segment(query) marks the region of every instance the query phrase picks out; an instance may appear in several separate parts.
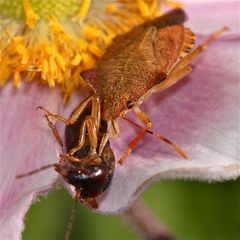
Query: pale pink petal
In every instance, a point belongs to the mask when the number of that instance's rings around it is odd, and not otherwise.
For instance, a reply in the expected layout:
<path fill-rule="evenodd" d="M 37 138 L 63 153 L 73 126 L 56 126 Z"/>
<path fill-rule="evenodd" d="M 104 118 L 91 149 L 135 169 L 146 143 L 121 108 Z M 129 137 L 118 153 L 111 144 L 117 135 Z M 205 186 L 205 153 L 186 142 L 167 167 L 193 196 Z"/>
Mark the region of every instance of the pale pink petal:
<path fill-rule="evenodd" d="M 55 151 L 55 144 L 48 127 L 40 111 L 35 111 L 38 105 L 46 106 L 54 112 L 58 112 L 58 105 L 62 100 L 60 91 L 51 89 L 37 85 L 23 85 L 17 90 L 13 88 L 10 83 L 1 90 L 1 102 L 0 106 L 1 126 L 0 140 L 1 152 L 1 189 L 0 187 L 1 195 L 0 214 L 1 224 L 1 239 L 21 239 L 21 233 L 24 227 L 23 220 L 26 212 L 32 203 L 37 194 L 43 194 L 51 188 L 56 181 L 58 176 L 56 172 L 50 169 L 31 176 L 20 179 L 14 178 L 19 174 L 24 173 L 47 164 L 53 163 L 57 161 Z"/>
<path fill-rule="evenodd" d="M 240 35 L 228 35 L 220 38 L 210 46 L 208 50 L 193 64 L 193 72 L 185 79 L 166 91 L 154 94 L 143 103 L 142 107 L 153 122 L 154 130 L 173 141 L 186 152 L 190 160 L 184 160 L 169 146 L 156 140 L 151 136 L 147 136 L 138 146 L 123 166 L 117 165 L 112 185 L 100 204 L 99 210 L 111 214 L 120 212 L 130 205 L 151 182 L 162 179 L 176 179 L 180 178 L 213 181 L 219 181 L 237 178 L 240 174 L 239 147 L 239 45 Z M 120 126 L 122 130 L 120 137 L 113 142 L 112 147 L 118 160 L 126 149 L 130 139 L 136 136 L 136 131 L 122 120 Z M 131 113 L 130 118 L 135 118 Z M 203 41 L 203 37 L 199 39 Z"/>
<path fill-rule="evenodd" d="M 211 181 L 232 179 L 238 177 L 240 173 L 240 166 L 238 158 L 239 136 L 239 35 L 229 35 L 218 40 L 195 62 L 193 73 L 188 77 L 168 90 L 153 95 L 143 103 L 143 108 L 153 122 L 155 131 L 172 140 L 187 153 L 190 161 L 182 160 L 169 146 L 156 140 L 151 136 L 146 136 L 123 166 L 117 165 L 112 185 L 102 199 L 99 210 L 101 212 L 112 214 L 116 214 L 127 208 L 152 181 L 163 179 L 188 178 Z M 13 90 L 9 83 L 1 92 L 1 132 L 0 136 L 1 154 L 1 238 L 6 239 L 19 239 L 23 228 L 23 219 L 26 212 L 36 195 L 47 192 L 57 181 L 57 175 L 54 170 L 50 169 L 23 179 L 15 180 L 16 175 L 56 161 L 55 142 L 41 112 L 34 111 L 38 105 L 45 106 L 54 113 L 58 113 L 58 107 L 62 104 L 61 95 L 59 91 L 33 85 L 23 86 L 17 91 Z M 194 32 L 211 32 L 227 24 L 234 32 L 238 32 L 238 25 L 234 19 L 236 19 L 235 9 L 236 3 L 232 2 L 229 6 L 225 4 L 224 9 L 234 12 L 227 15 L 221 10 L 212 12 L 205 11 L 207 15 L 202 24 L 198 19 L 203 19 L 204 7 L 197 8 L 187 4 L 189 19 L 188 25 L 193 27 Z M 121 134 L 119 138 L 112 141 L 112 147 L 118 160 L 126 149 L 129 142 L 137 133 L 133 127 L 120 120 Z M 61 115 L 67 117 L 75 106 L 83 99 L 82 95 L 73 99 L 72 103 L 64 110 L 60 111 Z M 220 11 L 226 17 L 226 24 L 221 23 L 217 15 Z M 133 118 L 133 114 L 128 116 Z"/>
<path fill-rule="evenodd" d="M 186 25 L 193 29 L 195 33 L 207 34 L 211 33 L 224 26 L 228 26 L 231 30 L 232 33 L 239 33 L 240 31 L 239 11 L 240 7 L 240 3 L 238 0 L 234 0 L 226 1 L 228 0 L 214 1 L 205 1 L 199 0 L 197 1 L 190 0 L 186 1 L 183 1 L 184 5 L 184 8 L 188 15 L 189 20 Z"/>

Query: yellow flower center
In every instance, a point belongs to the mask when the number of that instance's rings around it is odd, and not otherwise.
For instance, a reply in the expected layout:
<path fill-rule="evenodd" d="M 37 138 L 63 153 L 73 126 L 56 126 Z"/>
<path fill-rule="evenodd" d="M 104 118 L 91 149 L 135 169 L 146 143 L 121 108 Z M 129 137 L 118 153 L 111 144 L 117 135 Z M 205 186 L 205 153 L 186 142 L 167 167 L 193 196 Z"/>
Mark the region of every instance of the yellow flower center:
<path fill-rule="evenodd" d="M 1 26 L 0 41 L 0 86 L 4 86 L 8 79 L 12 79 L 15 87 L 19 86 L 22 79 L 28 82 L 35 81 L 48 84 L 50 88 L 60 84 L 63 93 L 65 101 L 67 101 L 72 92 L 85 84 L 80 75 L 81 71 L 95 66 L 97 60 L 103 55 L 106 48 L 115 36 L 123 33 L 147 19 L 156 17 L 160 11 L 157 0 L 138 0 L 134 1 L 120 0 L 108 0 L 106 1 L 94 0 L 12 0 L 0 0 L 1 17 L 0 22 Z"/>

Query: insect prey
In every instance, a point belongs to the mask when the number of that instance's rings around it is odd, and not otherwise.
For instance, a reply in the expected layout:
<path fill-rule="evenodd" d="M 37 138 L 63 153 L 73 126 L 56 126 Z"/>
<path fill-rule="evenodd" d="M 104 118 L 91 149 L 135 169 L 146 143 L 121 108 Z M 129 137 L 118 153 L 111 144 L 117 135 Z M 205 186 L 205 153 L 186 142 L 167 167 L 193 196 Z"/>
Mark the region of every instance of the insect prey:
<path fill-rule="evenodd" d="M 66 153 L 64 153 L 64 146 L 60 137 L 56 129 L 47 114 L 44 115 L 55 138 L 61 149 L 60 160 L 58 164 L 51 164 L 32 171 L 28 173 L 17 176 L 17 178 L 28 176 L 50 167 L 54 167 L 57 172 L 61 174 L 68 183 L 75 187 L 76 194 L 75 197 L 80 202 L 88 204 L 93 208 L 98 208 L 98 204 L 95 198 L 101 195 L 106 190 L 110 183 L 113 175 L 115 163 L 115 158 L 112 150 L 111 149 L 109 141 L 107 141 L 100 156 L 98 153 L 99 147 L 102 137 L 107 132 L 107 125 L 106 121 L 100 119 L 99 114 L 99 102 L 95 99 L 93 99 L 93 105 L 88 101 L 89 97 L 84 103 L 84 108 L 81 104 L 77 109 L 83 109 L 79 115 L 77 110 L 73 112 L 68 120 L 60 118 L 67 123 L 74 119 L 73 124 L 67 124 L 65 131 L 65 143 Z M 38 107 L 40 110 L 42 107 Z"/>

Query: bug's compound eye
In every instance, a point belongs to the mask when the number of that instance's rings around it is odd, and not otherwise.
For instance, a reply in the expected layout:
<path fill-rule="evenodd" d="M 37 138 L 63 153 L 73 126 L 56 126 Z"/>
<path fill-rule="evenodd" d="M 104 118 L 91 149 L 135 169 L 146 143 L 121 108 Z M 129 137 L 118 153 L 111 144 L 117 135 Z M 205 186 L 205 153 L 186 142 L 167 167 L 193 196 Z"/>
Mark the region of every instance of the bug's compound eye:
<path fill-rule="evenodd" d="M 134 104 L 134 102 L 129 100 L 128 102 L 127 100 L 127 108 L 129 109 L 133 108 Z"/>

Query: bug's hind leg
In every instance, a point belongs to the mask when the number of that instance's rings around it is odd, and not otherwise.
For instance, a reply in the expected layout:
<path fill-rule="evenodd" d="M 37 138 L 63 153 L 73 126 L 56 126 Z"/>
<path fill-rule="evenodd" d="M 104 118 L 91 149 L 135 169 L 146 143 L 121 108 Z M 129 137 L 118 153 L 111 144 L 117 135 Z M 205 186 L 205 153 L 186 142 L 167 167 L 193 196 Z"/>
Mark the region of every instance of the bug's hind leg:
<path fill-rule="evenodd" d="M 182 78 L 190 73 L 192 69 L 189 65 L 191 61 L 198 57 L 199 55 L 207 49 L 208 45 L 220 35 L 224 32 L 228 30 L 228 28 L 227 27 L 223 27 L 223 28 L 210 35 L 206 41 L 198 46 L 191 52 L 185 57 L 177 63 L 175 67 L 172 69 L 168 75 L 167 79 L 166 79 L 155 87 L 154 91 L 161 91 L 173 85 Z"/>
<path fill-rule="evenodd" d="M 143 128 L 141 132 L 128 144 L 128 148 L 124 155 L 122 156 L 118 162 L 118 163 L 122 165 L 123 163 L 132 152 L 134 148 L 135 148 L 137 144 L 147 133 L 150 128 L 151 130 L 152 124 L 151 122 L 145 113 L 141 111 L 139 107 L 135 107 L 134 109 L 138 118 L 145 124 L 146 128 Z"/>

